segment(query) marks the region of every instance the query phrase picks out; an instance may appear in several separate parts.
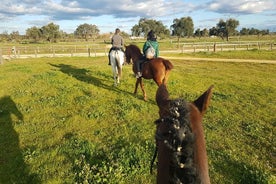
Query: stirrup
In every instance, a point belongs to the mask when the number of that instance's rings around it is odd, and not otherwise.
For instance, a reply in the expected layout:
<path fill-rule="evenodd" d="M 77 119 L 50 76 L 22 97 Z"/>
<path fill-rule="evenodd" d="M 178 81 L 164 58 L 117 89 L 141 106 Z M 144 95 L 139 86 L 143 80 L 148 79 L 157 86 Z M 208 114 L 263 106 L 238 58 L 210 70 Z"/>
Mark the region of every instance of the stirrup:
<path fill-rule="evenodd" d="M 142 76 L 141 72 L 137 72 L 136 77 L 137 78 L 143 77 Z"/>

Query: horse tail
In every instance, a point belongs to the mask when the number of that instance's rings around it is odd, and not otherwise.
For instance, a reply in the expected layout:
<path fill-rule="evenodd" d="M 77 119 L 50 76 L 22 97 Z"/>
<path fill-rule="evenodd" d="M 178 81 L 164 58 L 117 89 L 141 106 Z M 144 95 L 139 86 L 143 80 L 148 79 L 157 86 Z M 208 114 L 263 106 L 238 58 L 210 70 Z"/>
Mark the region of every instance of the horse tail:
<path fill-rule="evenodd" d="M 165 73 L 166 73 L 162 81 L 163 84 L 166 84 L 168 80 L 169 76 L 169 72 L 172 68 L 173 70 L 173 65 L 169 60 L 163 59 L 162 60 L 162 61 L 165 67 Z"/>
<path fill-rule="evenodd" d="M 164 65 L 165 65 L 166 70 L 170 70 L 173 69 L 173 64 L 168 60 L 164 59 L 162 60 Z"/>

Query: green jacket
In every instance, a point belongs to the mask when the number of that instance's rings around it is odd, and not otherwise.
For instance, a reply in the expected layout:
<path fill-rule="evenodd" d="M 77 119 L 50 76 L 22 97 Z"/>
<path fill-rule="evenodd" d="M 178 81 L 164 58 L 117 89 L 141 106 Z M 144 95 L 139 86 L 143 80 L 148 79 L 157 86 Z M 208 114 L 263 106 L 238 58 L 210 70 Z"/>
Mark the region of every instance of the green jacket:
<path fill-rule="evenodd" d="M 144 44 L 143 49 L 143 53 L 145 56 L 146 50 L 150 47 L 150 43 L 152 46 L 155 50 L 155 57 L 158 57 L 159 55 L 159 45 L 157 41 L 153 41 L 147 40 Z"/>

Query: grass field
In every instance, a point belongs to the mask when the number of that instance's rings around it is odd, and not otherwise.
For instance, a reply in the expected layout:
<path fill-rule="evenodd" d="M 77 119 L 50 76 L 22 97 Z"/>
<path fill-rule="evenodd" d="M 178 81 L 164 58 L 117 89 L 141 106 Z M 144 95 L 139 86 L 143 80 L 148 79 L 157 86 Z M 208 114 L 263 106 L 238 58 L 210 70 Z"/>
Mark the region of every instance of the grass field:
<path fill-rule="evenodd" d="M 135 79 L 132 73 L 130 64 L 123 67 L 123 79 L 119 87 L 114 87 L 110 68 L 105 57 L 87 58 L 72 58 L 48 58 L 13 60 L 0 65 L 0 161 L 0 183 L 127 183 L 148 184 L 155 183 L 155 175 L 149 175 L 150 161 L 154 151 L 154 137 L 155 127 L 154 122 L 158 117 L 158 109 L 154 100 L 157 87 L 152 81 L 144 81 L 149 101 L 144 103 L 140 89 L 137 96 L 133 95 Z M 183 97 L 189 101 L 194 100 L 211 85 L 215 85 L 211 104 L 204 119 L 204 125 L 209 161 L 211 183 L 248 184 L 272 184 L 276 183 L 275 170 L 275 148 L 276 100 L 276 65 L 271 64 L 194 61 L 184 60 L 172 60 L 174 67 L 169 79 L 168 86 L 172 98 Z"/>

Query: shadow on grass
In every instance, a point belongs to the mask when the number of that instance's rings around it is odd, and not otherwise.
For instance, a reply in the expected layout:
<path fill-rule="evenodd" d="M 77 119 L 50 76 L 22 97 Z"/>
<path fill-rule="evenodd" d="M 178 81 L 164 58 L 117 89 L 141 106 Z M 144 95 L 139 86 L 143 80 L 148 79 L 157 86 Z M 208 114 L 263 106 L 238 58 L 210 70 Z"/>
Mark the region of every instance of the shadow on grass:
<path fill-rule="evenodd" d="M 27 165 L 24 161 L 23 153 L 19 146 L 19 137 L 13 126 L 14 123 L 12 119 L 13 115 L 17 117 L 20 123 L 24 118 L 22 114 L 17 108 L 15 103 L 9 95 L 4 97 L 0 98 L 0 183 L 41 183 L 38 178 L 36 174 L 29 174 L 29 169 Z"/>
<path fill-rule="evenodd" d="M 126 95 L 134 96 L 138 97 L 136 95 L 128 91 L 125 91 L 113 85 L 113 77 L 104 73 L 98 71 L 96 74 L 98 76 L 104 76 L 102 77 L 106 79 L 101 79 L 92 75 L 89 70 L 81 68 L 78 68 L 74 66 L 65 64 L 49 64 L 54 67 L 59 68 L 60 71 L 66 74 L 75 78 L 80 81 L 88 83 L 98 87 L 119 93 L 123 93 Z M 109 77 L 111 82 L 112 80 L 112 85 L 107 85 L 102 82 L 109 79 Z M 152 103 L 154 105 L 156 104 L 154 100 L 149 100 L 148 103 Z M 130 86 L 133 87 L 135 86 Z"/>
<path fill-rule="evenodd" d="M 109 90 L 117 92 L 122 92 L 126 94 L 130 94 L 133 95 L 130 92 L 124 91 L 118 88 L 113 85 L 107 85 L 102 82 L 103 80 L 104 79 L 100 79 L 94 76 L 89 73 L 90 71 L 86 69 L 78 68 L 71 65 L 63 64 L 50 64 L 50 65 L 60 69 L 60 71 L 66 74 L 75 78 L 80 81 L 85 82 L 89 84 Z M 104 76 L 104 78 L 110 78 L 112 81 L 113 83 L 113 78 L 104 74 L 100 73 L 100 75 Z"/>
<path fill-rule="evenodd" d="M 224 177 L 228 183 L 243 184 L 268 184 L 268 174 L 258 168 L 255 167 L 247 163 L 240 161 L 233 160 L 229 154 L 223 151 L 219 150 L 215 151 L 212 151 L 213 156 L 212 157 L 216 158 L 216 159 L 212 161 L 213 166 L 217 172 L 220 172 Z"/>

